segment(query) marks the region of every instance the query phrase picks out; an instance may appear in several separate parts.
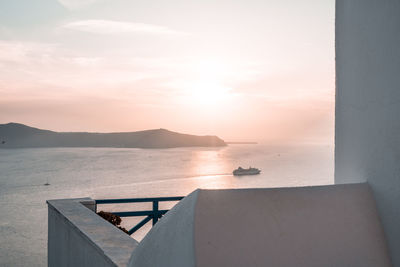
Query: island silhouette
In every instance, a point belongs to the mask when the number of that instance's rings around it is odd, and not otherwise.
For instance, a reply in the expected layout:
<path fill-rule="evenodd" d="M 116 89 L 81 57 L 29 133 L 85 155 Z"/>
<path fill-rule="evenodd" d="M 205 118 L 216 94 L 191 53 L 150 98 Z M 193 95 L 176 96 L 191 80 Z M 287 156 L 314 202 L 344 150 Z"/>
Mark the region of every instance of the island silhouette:
<path fill-rule="evenodd" d="M 90 132 L 58 132 L 40 129 L 17 123 L 8 123 L 6 124 L 0 124 L 0 148 L 24 148 L 47 147 L 105 147 L 128 148 L 165 148 L 188 147 L 218 147 L 227 145 L 223 140 L 216 136 L 201 136 L 179 133 L 163 129 L 158 129 L 130 132 L 96 133 Z"/>

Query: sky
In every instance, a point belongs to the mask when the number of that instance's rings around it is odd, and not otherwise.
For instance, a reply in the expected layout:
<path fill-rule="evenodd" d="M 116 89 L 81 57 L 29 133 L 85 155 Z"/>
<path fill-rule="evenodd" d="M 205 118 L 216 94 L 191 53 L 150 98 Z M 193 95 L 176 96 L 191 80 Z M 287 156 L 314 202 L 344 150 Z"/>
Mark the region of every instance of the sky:
<path fill-rule="evenodd" d="M 17 122 L 40 128 L 58 131 L 80 131 L 103 132 L 128 131 L 162 128 L 185 133 L 217 135 L 227 141 L 332 143 L 334 127 L 334 92 L 335 84 L 334 61 L 334 0 L 328 0 L 151 0 L 142 1 L 130 0 L 0 0 L 0 123 Z"/>

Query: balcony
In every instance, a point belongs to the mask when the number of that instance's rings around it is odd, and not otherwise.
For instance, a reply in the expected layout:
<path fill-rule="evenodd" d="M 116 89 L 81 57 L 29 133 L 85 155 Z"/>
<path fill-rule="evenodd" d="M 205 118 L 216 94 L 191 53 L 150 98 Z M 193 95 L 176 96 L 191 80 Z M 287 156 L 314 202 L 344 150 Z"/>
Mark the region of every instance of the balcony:
<path fill-rule="evenodd" d="M 391 266 L 387 245 L 372 193 L 368 184 L 358 184 L 336 185 L 291 188 L 257 189 L 197 190 L 181 200 L 170 211 L 157 209 L 160 201 L 178 201 L 182 197 L 126 199 L 92 200 L 88 198 L 53 200 L 48 201 L 49 211 L 49 227 L 48 260 L 49 266 L 211 266 L 378 266 Z M 130 235 L 151 220 L 154 226 L 140 243 L 96 214 L 96 206 L 99 205 L 152 202 L 153 210 L 114 212 L 120 216 L 145 216 L 143 220 L 129 230 Z"/>

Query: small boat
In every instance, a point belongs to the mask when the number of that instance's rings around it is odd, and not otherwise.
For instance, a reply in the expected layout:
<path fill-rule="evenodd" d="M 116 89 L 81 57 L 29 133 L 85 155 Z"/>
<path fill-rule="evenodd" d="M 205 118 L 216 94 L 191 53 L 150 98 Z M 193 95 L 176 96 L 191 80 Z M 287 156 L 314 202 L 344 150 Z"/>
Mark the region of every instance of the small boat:
<path fill-rule="evenodd" d="M 233 175 L 239 176 L 244 175 L 253 175 L 260 174 L 261 170 L 256 168 L 249 167 L 248 169 L 245 169 L 241 167 L 238 167 L 240 168 L 234 170 L 233 173 Z"/>

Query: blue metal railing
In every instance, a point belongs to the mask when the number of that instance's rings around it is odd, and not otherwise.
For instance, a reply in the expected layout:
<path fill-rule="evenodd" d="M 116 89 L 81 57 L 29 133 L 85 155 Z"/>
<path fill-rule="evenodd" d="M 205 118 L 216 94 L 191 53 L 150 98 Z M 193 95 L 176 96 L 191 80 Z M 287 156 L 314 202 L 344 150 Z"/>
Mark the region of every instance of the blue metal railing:
<path fill-rule="evenodd" d="M 178 196 L 176 197 L 169 197 L 147 198 L 138 198 L 116 199 L 101 199 L 95 200 L 96 206 L 96 213 L 97 211 L 97 204 L 112 204 L 135 203 L 141 203 L 152 202 L 152 210 L 138 211 L 130 211 L 114 212 L 110 212 L 120 217 L 129 217 L 146 216 L 145 218 L 129 230 L 127 234 L 131 235 L 138 230 L 148 222 L 152 219 L 152 223 L 154 226 L 157 222 L 168 210 L 159 210 L 159 202 L 180 201 L 184 196 Z"/>

